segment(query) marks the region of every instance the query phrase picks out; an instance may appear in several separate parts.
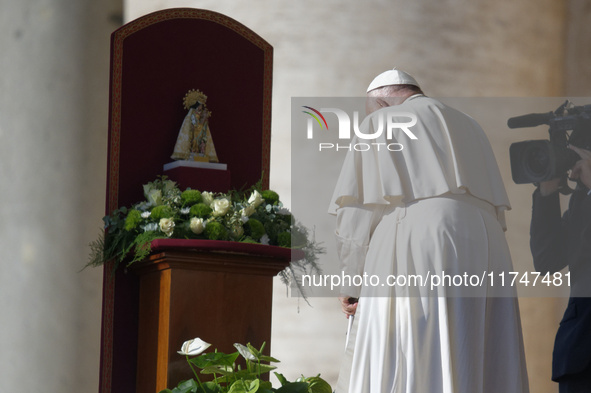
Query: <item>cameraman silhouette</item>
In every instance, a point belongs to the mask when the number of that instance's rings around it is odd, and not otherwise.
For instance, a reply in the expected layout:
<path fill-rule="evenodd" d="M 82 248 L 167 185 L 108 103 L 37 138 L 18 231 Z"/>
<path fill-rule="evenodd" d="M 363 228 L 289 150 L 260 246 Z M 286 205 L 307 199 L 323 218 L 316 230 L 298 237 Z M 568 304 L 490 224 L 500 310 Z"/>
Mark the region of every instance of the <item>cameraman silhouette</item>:
<path fill-rule="evenodd" d="M 540 183 L 533 195 L 533 204 L 530 234 L 530 245 L 536 270 L 543 274 L 556 272 L 568 266 L 571 273 L 571 291 L 569 301 L 556 335 L 552 363 L 552 380 L 559 382 L 559 393 L 580 393 L 591 392 L 591 191 L 591 151 L 572 146 L 568 146 L 582 158 L 571 168 L 570 179 L 576 180 L 578 184 L 570 198 L 568 209 L 561 217 L 560 203 L 558 190 L 565 179 L 558 178 Z"/>

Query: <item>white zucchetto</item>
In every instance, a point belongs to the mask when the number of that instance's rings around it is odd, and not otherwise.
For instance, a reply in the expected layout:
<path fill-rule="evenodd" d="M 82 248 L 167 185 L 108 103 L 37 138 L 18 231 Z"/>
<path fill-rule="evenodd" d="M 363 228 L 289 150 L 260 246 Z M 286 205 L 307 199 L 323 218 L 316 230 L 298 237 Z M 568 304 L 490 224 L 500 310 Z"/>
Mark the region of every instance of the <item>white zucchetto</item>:
<path fill-rule="evenodd" d="M 394 68 L 384 72 L 375 77 L 368 87 L 367 92 L 382 87 L 392 85 L 412 85 L 420 87 L 417 81 L 409 74 L 403 71 Z"/>

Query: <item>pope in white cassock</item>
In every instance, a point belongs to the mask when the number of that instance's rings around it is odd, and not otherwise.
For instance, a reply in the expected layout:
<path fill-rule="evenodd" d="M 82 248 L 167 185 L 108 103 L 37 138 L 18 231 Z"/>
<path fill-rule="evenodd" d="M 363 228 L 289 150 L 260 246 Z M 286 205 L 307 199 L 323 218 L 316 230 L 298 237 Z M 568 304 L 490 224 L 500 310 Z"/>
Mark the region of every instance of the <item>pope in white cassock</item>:
<path fill-rule="evenodd" d="M 344 286 L 341 290 L 341 300 L 344 312 L 354 319 L 335 393 L 527 393 L 528 387 L 518 303 L 514 288 L 491 284 L 487 279 L 491 275 L 512 271 L 512 264 L 504 233 L 504 213 L 510 206 L 491 147 L 483 131 L 474 119 L 423 94 L 416 80 L 407 73 L 395 69 L 379 74 L 369 86 L 366 107 L 368 115 L 359 127 L 361 134 L 381 134 L 372 140 L 354 140 L 351 144 L 362 142 L 373 147 L 366 151 L 349 151 L 334 192 L 329 212 L 337 216 L 337 249 L 344 274 L 378 276 L 381 284 L 358 287 Z M 414 115 L 418 122 L 408 128 L 417 139 L 411 139 L 405 132 L 374 132 L 389 123 L 409 124 Z M 384 146 L 399 142 L 404 149 L 392 152 Z"/>

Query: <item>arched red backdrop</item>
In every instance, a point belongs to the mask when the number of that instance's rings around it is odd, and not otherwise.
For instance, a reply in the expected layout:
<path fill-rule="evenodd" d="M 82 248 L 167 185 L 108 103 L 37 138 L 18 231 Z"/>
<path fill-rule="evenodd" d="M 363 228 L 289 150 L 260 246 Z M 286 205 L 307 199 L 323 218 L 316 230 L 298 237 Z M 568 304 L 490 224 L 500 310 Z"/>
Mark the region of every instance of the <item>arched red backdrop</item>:
<path fill-rule="evenodd" d="M 264 188 L 268 188 L 270 153 L 272 73 L 273 48 L 265 40 L 239 22 L 218 13 L 205 10 L 183 8 L 158 11 L 126 24 L 111 35 L 111 53 L 110 106 L 106 214 L 122 206 L 128 206 L 143 199 L 142 186 L 163 173 L 163 165 L 169 162 L 185 112 L 181 101 L 189 89 L 199 89 L 208 96 L 207 107 L 213 112 L 209 122 L 219 161 L 227 164 L 231 177 L 231 188 L 238 189 L 250 186 L 262 178 Z M 100 393 L 135 392 L 137 345 L 138 277 L 121 271 L 114 272 L 108 264 L 104 269 L 103 319 L 101 343 L 101 366 Z M 207 190 L 207 178 L 201 188 Z"/>

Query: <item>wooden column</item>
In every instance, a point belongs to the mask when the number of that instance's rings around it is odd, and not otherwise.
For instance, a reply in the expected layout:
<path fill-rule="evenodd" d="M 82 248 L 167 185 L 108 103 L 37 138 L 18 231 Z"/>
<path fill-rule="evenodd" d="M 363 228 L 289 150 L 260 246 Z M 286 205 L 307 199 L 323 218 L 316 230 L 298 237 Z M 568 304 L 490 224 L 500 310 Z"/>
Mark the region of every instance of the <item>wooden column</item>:
<path fill-rule="evenodd" d="M 179 381 L 191 378 L 192 374 L 185 357 L 177 353 L 184 341 L 197 337 L 212 344 L 211 351 L 215 348 L 226 353 L 235 351 L 233 343 L 251 344 L 258 348 L 264 341 L 270 346 L 271 330 L 272 287 L 274 276 L 288 265 L 289 258 L 222 251 L 192 251 L 182 250 L 168 250 L 154 254 L 133 269 L 140 276 L 137 393 L 156 393 L 163 389 L 174 387 Z M 265 246 L 257 245 L 263 251 Z"/>

